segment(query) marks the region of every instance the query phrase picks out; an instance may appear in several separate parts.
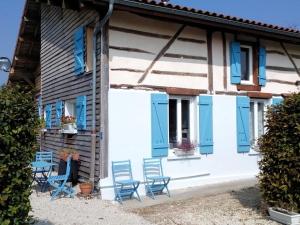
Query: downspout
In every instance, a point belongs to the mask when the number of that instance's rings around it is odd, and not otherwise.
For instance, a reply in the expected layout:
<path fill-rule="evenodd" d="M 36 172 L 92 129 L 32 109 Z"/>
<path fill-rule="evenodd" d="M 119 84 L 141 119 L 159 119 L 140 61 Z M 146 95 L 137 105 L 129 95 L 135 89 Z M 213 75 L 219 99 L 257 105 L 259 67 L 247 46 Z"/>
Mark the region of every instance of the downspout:
<path fill-rule="evenodd" d="M 93 63 L 92 84 L 92 127 L 91 138 L 92 136 L 91 145 L 91 153 L 90 174 L 90 180 L 94 185 L 95 177 L 95 166 L 96 146 L 96 70 L 97 64 L 96 66 L 97 48 L 97 37 L 99 33 L 101 33 L 104 26 L 105 25 L 112 14 L 114 2 L 114 0 L 110 0 L 109 3 L 109 7 L 107 12 L 103 19 L 99 20 L 96 25 L 94 29 L 93 36 Z M 101 58 L 100 61 L 101 63 Z"/>

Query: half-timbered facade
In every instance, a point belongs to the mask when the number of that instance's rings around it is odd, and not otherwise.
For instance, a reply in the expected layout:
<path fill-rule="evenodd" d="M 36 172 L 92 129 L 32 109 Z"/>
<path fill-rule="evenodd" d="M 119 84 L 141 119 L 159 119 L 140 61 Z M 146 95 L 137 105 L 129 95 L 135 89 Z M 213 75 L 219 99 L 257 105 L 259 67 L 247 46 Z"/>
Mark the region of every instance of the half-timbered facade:
<path fill-rule="evenodd" d="M 109 1 L 96 1 L 82 0 L 76 4 L 66 1 L 35 2 L 28 0 L 23 17 L 30 17 L 30 8 L 38 7 L 41 17 L 36 21 L 40 26 L 40 60 L 36 68 L 36 75 L 30 77 L 17 70 L 22 64 L 17 59 L 20 49 L 16 49 L 14 64 L 15 69 L 10 75 L 10 82 L 23 80 L 31 82 L 37 80 L 38 91 L 37 96 L 41 116 L 45 117 L 47 130 L 41 137 L 41 145 L 42 149 L 58 152 L 60 148 L 66 147 L 78 150 L 81 156 L 80 177 L 95 178 L 100 188 L 103 198 L 111 199 L 113 195 L 111 171 L 111 161 L 131 159 L 135 179 L 143 180 L 142 162 L 143 158 L 162 157 L 164 173 L 172 177 L 171 189 L 186 187 L 224 181 L 254 177 L 258 171 L 257 162 L 260 156 L 257 150 L 257 139 L 265 132 L 264 117 L 268 106 L 280 103 L 285 95 L 299 91 L 300 49 L 300 31 L 192 9 L 144 0 L 116 1 L 111 16 L 107 13 Z M 77 131 L 73 133 L 64 132 L 60 121 L 63 115 L 76 117 Z M 110 18 L 95 37 L 97 23 L 108 14 Z M 29 29 L 23 20 L 19 36 L 18 46 L 22 46 L 21 37 Z M 96 49 L 95 67 L 93 63 L 93 48 Z M 96 80 L 93 79 L 93 70 L 96 70 Z M 95 117 L 93 117 L 93 104 L 95 104 Z M 93 150 L 93 134 L 96 139 Z M 96 88 L 94 97 L 93 88 L 94 83 Z M 95 129 L 91 128 L 94 121 Z M 95 45 L 93 37 L 97 40 Z"/>

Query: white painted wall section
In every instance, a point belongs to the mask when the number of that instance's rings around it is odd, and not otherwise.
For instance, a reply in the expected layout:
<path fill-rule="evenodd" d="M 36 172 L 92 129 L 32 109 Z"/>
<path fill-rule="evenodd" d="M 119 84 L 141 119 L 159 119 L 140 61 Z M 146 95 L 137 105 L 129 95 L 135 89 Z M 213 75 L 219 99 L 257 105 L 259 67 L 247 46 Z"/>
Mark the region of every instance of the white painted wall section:
<path fill-rule="evenodd" d="M 236 148 L 236 98 L 233 96 L 213 96 L 213 121 L 214 153 L 210 155 L 204 155 L 190 159 L 175 160 L 171 156 L 163 159 L 163 167 L 165 174 L 173 178 L 184 178 L 171 181 L 169 186 L 171 191 L 175 189 L 196 186 L 251 177 L 255 176 L 258 172 L 257 161 L 257 157 L 246 154 L 238 154 Z M 111 161 L 116 160 L 125 160 L 130 159 L 132 163 L 133 175 L 135 179 L 143 181 L 143 169 L 142 164 L 143 158 L 151 157 L 151 92 L 146 91 L 110 89 L 109 94 L 109 177 L 100 181 L 101 192 L 103 199 L 113 199 L 114 195 L 112 186 Z M 139 190 L 140 195 L 145 195 L 142 183 Z M 188 177 L 194 176 L 193 179 Z"/>

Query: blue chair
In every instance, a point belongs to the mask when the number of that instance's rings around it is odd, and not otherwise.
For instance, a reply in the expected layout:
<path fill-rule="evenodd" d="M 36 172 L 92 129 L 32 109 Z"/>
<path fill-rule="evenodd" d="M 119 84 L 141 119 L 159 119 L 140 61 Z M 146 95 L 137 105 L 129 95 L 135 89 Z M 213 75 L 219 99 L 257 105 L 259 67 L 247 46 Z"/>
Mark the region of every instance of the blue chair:
<path fill-rule="evenodd" d="M 46 188 L 48 183 L 47 182 L 47 177 L 51 174 L 52 170 L 53 162 L 53 153 L 48 151 L 38 151 L 40 152 L 36 152 L 34 165 L 35 164 L 39 164 L 38 165 L 40 164 L 35 162 L 44 162 L 49 163 L 48 166 L 42 167 L 43 166 L 35 167 L 33 165 L 33 181 L 36 181 L 39 186 L 41 187 L 41 191 L 44 191 Z"/>
<path fill-rule="evenodd" d="M 145 183 L 146 195 L 150 195 L 154 200 L 154 194 L 162 193 L 165 188 L 167 192 L 167 194 L 170 198 L 170 192 L 169 194 L 168 186 L 170 179 L 170 177 L 166 176 L 163 175 L 162 165 L 161 160 L 161 158 L 145 158 L 143 161 L 143 165 L 144 179 Z"/>
<path fill-rule="evenodd" d="M 67 182 L 70 175 L 71 165 L 71 157 L 73 156 L 69 156 L 67 160 L 67 163 L 66 172 L 64 175 L 50 176 L 48 178 L 48 182 L 54 189 L 51 194 L 51 200 L 54 200 L 59 194 L 64 193 L 73 198 L 74 196 L 75 191 L 74 190 L 72 187 L 67 185 Z"/>
<path fill-rule="evenodd" d="M 125 198 L 129 198 L 131 199 L 135 192 L 137 196 L 137 198 L 140 202 L 140 198 L 137 190 L 139 186 L 140 182 L 136 180 L 133 180 L 130 160 L 125 160 L 127 161 L 112 161 L 112 167 L 113 183 L 115 195 L 115 200 L 120 202 L 122 204 L 123 199 Z"/>

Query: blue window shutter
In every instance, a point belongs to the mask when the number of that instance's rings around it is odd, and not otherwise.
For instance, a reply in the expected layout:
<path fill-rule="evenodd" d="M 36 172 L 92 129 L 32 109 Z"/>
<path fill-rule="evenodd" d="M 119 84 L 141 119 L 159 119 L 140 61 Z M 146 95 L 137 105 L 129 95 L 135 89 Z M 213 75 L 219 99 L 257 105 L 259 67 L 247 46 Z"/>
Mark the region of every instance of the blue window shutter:
<path fill-rule="evenodd" d="M 51 115 L 52 107 L 49 103 L 48 106 L 47 104 L 45 109 L 46 113 L 46 126 L 47 130 L 49 128 L 51 128 Z"/>
<path fill-rule="evenodd" d="M 266 85 L 266 49 L 264 47 L 260 47 L 259 50 L 259 85 L 264 86 Z"/>
<path fill-rule="evenodd" d="M 238 96 L 237 99 L 237 148 L 239 153 L 248 152 L 250 151 L 249 128 L 249 123 L 250 105 L 250 101 L 249 97 L 243 96 Z"/>
<path fill-rule="evenodd" d="M 272 100 L 272 105 L 277 105 L 282 103 L 283 102 L 283 98 L 281 97 L 273 97 Z"/>
<path fill-rule="evenodd" d="M 79 27 L 75 32 L 74 37 L 74 59 L 75 63 L 74 68 L 75 75 L 79 75 L 83 73 L 85 70 L 84 49 L 85 51 L 84 40 L 84 29 L 83 27 Z"/>
<path fill-rule="evenodd" d="M 42 116 L 42 102 L 41 95 L 39 95 L 38 100 L 38 114 L 41 119 Z"/>
<path fill-rule="evenodd" d="M 77 129 L 84 130 L 86 129 L 86 96 L 78 96 L 76 100 L 76 117 Z"/>
<path fill-rule="evenodd" d="M 60 100 L 56 102 L 56 125 L 59 126 L 61 125 L 61 121 L 63 106 L 63 102 Z"/>
<path fill-rule="evenodd" d="M 231 83 L 234 84 L 239 84 L 241 81 L 241 54 L 240 43 L 238 42 L 232 41 L 234 42 L 231 42 L 230 50 L 231 68 Z"/>
<path fill-rule="evenodd" d="M 200 153 L 203 154 L 212 154 L 213 152 L 213 127 L 212 106 L 212 96 L 200 96 L 199 99 L 199 115 L 200 139 L 199 137 L 200 143 Z"/>
<path fill-rule="evenodd" d="M 167 156 L 168 154 L 168 98 L 166 94 L 152 94 L 151 97 L 151 119 L 152 127 L 151 125 L 152 139 L 152 157 L 160 157 Z"/>

